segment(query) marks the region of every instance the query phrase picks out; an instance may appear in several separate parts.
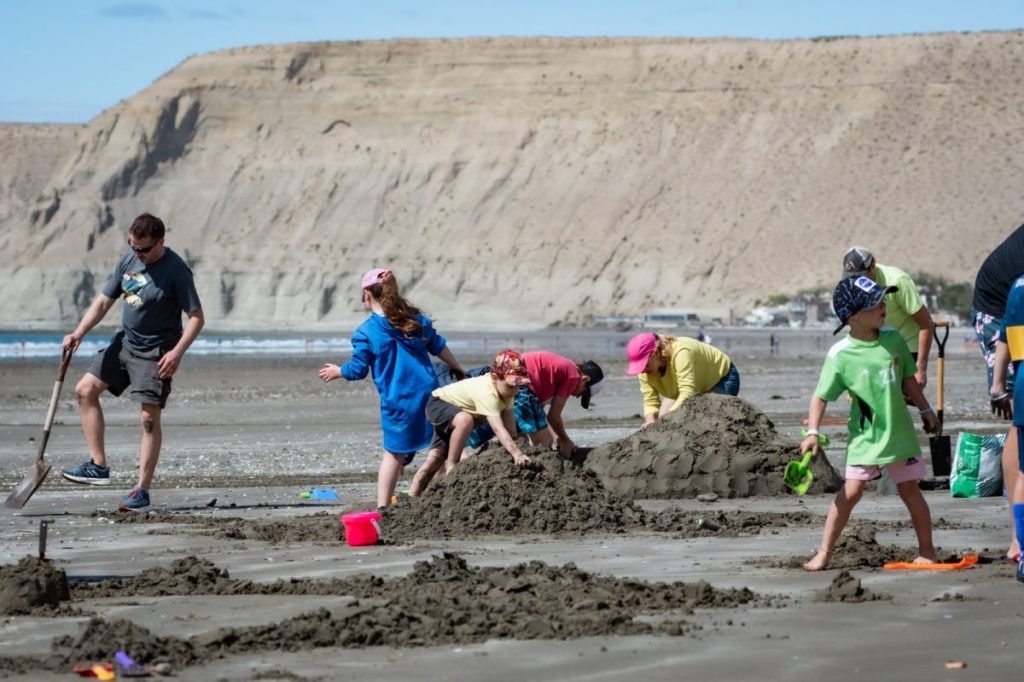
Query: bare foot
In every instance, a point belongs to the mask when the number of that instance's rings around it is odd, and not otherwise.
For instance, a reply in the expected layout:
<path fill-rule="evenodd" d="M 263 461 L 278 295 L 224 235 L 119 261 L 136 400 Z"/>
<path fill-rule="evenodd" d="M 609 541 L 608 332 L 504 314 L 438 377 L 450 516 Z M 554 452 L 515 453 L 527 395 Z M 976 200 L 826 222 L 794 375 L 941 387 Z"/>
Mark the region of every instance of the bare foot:
<path fill-rule="evenodd" d="M 832 553 L 823 549 L 819 549 L 814 556 L 802 566 L 807 571 L 819 571 L 827 568 Z"/>
<path fill-rule="evenodd" d="M 1015 561 L 1019 561 L 1021 552 L 1020 547 L 1016 540 L 1014 540 L 1007 551 L 1006 558 Z"/>
<path fill-rule="evenodd" d="M 918 556 L 914 559 L 912 563 L 918 564 L 933 563 L 937 562 L 938 558 L 934 548 L 926 550 L 920 550 Z"/>

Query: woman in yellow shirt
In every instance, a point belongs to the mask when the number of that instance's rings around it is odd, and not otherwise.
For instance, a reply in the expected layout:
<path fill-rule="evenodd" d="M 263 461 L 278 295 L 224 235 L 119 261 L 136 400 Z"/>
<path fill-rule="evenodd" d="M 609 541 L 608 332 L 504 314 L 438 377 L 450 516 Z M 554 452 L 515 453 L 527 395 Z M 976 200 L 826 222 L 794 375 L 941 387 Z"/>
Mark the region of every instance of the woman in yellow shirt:
<path fill-rule="evenodd" d="M 644 421 L 646 426 L 656 421 L 659 415 L 676 410 L 691 396 L 711 392 L 737 396 L 740 386 L 739 372 L 728 356 L 713 346 L 690 338 L 656 334 L 647 332 L 633 337 L 627 347 L 629 362 L 627 374 L 638 376 L 644 403 Z"/>

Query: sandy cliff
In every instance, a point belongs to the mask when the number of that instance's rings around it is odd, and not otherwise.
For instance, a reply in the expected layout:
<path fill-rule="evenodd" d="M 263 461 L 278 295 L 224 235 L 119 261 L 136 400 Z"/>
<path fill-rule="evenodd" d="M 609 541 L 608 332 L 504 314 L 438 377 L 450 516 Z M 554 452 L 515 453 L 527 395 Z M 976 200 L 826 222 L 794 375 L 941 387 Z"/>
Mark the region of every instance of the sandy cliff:
<path fill-rule="evenodd" d="M 13 190 L 11 179 L 34 155 L 32 145 L 7 143 L 0 193 L 0 274 L 8 294 L 0 302 L 0 319 L 8 324 L 65 325 L 89 302 L 124 246 L 124 228 L 143 209 L 165 218 L 169 242 L 195 269 L 210 324 L 218 328 L 345 329 L 359 318 L 357 275 L 372 265 L 392 265 L 410 298 L 432 312 L 441 328 L 536 326 L 598 314 L 642 311 L 653 305 L 744 307 L 757 298 L 834 281 L 843 247 L 854 242 L 871 245 L 884 262 L 971 280 L 982 257 L 1020 222 L 1024 173 L 1024 32 L 809 41 L 496 39 L 303 44 L 257 47 L 196 56 L 63 139 L 31 174 L 36 191 Z"/>

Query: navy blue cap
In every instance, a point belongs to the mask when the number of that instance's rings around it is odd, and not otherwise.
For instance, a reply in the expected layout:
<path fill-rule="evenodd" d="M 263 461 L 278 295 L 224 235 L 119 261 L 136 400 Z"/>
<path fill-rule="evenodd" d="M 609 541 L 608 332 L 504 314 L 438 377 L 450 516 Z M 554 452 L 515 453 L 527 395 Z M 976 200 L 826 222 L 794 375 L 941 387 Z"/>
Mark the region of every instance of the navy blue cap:
<path fill-rule="evenodd" d="M 872 308 L 878 305 L 886 294 L 898 291 L 898 287 L 892 286 L 882 286 L 864 275 L 856 277 L 846 277 L 840 280 L 833 293 L 833 308 L 841 323 L 833 333 L 837 334 L 848 323 L 849 319 L 859 311 Z"/>

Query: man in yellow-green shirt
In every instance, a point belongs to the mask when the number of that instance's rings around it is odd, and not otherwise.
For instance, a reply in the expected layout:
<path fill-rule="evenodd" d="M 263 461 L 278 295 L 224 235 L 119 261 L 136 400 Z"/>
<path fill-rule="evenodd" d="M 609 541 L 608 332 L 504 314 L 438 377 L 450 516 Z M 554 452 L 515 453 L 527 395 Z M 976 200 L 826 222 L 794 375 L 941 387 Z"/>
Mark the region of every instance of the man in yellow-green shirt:
<path fill-rule="evenodd" d="M 712 392 L 737 396 L 740 386 L 739 373 L 728 356 L 713 346 L 687 337 L 679 338 L 647 332 L 633 337 L 626 348 L 629 362 L 626 374 L 638 376 L 643 399 L 645 425 L 653 423 L 662 412 L 662 400 L 668 401 L 664 413 L 675 411 L 688 399 L 695 395 Z"/>
<path fill-rule="evenodd" d="M 852 246 L 843 256 L 844 277 L 856 277 L 865 276 L 884 287 L 896 287 L 897 291 L 885 295 L 886 310 L 885 325 L 897 331 L 907 344 L 916 365 L 915 377 L 923 389 L 926 384 L 928 359 L 934 335 L 933 320 L 922 300 L 915 284 L 907 273 L 895 267 L 879 264 L 870 250 L 861 246 Z"/>

